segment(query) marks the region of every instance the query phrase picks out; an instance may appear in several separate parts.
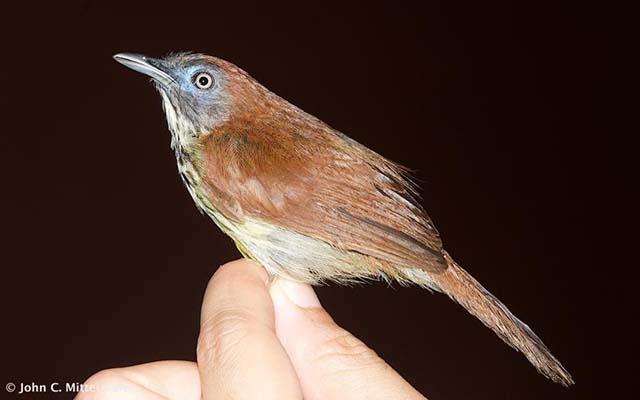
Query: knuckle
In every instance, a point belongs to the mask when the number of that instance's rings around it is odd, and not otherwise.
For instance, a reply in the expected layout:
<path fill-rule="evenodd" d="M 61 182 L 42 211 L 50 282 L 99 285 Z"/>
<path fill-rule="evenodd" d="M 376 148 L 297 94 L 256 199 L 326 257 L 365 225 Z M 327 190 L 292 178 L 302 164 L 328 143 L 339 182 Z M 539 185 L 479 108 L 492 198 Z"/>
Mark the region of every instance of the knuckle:
<path fill-rule="evenodd" d="M 207 319 L 203 321 L 197 343 L 197 358 L 199 363 L 206 365 L 215 365 L 224 362 L 233 349 L 238 347 L 239 343 L 251 332 L 253 317 L 249 311 L 239 308 L 223 308 Z"/>
<path fill-rule="evenodd" d="M 319 351 L 316 356 L 316 362 L 322 365 L 331 371 L 340 372 L 365 369 L 372 367 L 378 367 L 385 364 L 376 353 L 360 340 L 344 329 L 338 326 L 326 333 L 319 346 Z"/>

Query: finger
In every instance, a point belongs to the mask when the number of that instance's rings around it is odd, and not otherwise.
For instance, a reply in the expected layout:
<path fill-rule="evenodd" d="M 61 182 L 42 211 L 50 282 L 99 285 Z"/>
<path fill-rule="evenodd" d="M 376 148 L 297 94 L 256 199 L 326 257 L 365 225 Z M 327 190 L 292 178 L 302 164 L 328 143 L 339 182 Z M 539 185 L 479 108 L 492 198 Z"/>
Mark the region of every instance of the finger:
<path fill-rule="evenodd" d="M 243 399 L 302 399 L 301 391 L 293 368 L 284 349 L 276 337 L 273 305 L 268 290 L 269 279 L 264 269 L 252 261 L 240 260 L 221 266 L 211 280 L 205 294 L 202 308 L 201 327 L 198 343 L 197 355 L 201 378 L 203 400 L 224 398 Z"/>
<path fill-rule="evenodd" d="M 425 399 L 371 349 L 347 331 L 337 325 L 321 306 L 312 288 L 310 286 L 279 279 L 271 287 L 271 294 L 276 312 L 276 331 L 296 370 L 305 400 L 328 399 Z"/>
<path fill-rule="evenodd" d="M 75 399 L 80 400 L 175 400 L 179 399 L 190 400 L 200 400 L 200 378 L 196 364 L 192 362 L 180 361 L 161 361 L 128 367 L 109 369 L 98 372 L 89 378 L 81 387 Z"/>

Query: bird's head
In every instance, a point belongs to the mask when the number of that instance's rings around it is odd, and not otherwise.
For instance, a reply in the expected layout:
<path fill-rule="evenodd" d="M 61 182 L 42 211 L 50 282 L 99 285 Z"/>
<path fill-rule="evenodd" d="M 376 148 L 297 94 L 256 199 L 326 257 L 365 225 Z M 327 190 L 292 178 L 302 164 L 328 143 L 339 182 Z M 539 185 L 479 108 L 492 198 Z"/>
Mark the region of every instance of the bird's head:
<path fill-rule="evenodd" d="M 162 58 L 153 58 L 137 54 L 119 53 L 114 56 L 115 60 L 126 66 L 151 78 L 163 99 L 163 104 L 168 122 L 177 144 L 184 146 L 224 124 L 230 119 L 249 110 L 254 112 L 261 108 L 257 101 L 262 103 L 268 92 L 246 73 L 234 65 L 218 58 L 200 54 L 188 53 L 175 53 Z"/>

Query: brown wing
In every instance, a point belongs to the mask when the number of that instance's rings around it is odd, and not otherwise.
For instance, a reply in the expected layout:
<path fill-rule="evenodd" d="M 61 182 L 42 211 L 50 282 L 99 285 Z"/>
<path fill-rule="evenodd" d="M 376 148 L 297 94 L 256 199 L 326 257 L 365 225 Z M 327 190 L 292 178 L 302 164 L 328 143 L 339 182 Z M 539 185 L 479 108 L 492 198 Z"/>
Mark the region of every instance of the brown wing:
<path fill-rule="evenodd" d="M 230 218 L 252 217 L 315 238 L 323 240 L 340 249 L 357 252 L 380 259 L 397 267 L 421 268 L 433 272 L 447 269 L 439 234 L 420 205 L 416 201 L 412 185 L 405 177 L 402 168 L 323 124 L 310 116 L 306 120 L 290 122 L 285 127 L 270 123 L 248 129 L 246 125 L 236 128 L 229 126 L 210 135 L 203 143 L 205 179 L 218 203 L 217 207 Z"/>

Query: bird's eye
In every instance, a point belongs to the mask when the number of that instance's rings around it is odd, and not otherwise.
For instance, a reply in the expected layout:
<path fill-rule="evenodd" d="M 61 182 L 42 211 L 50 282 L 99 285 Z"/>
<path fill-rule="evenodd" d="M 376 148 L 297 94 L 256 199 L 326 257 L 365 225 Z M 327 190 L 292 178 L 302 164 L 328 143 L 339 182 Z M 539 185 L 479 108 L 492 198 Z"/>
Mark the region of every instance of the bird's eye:
<path fill-rule="evenodd" d="M 203 72 L 196 74 L 194 78 L 194 82 L 197 87 L 201 89 L 208 89 L 212 86 L 213 82 L 213 79 L 211 75 L 207 73 Z"/>

